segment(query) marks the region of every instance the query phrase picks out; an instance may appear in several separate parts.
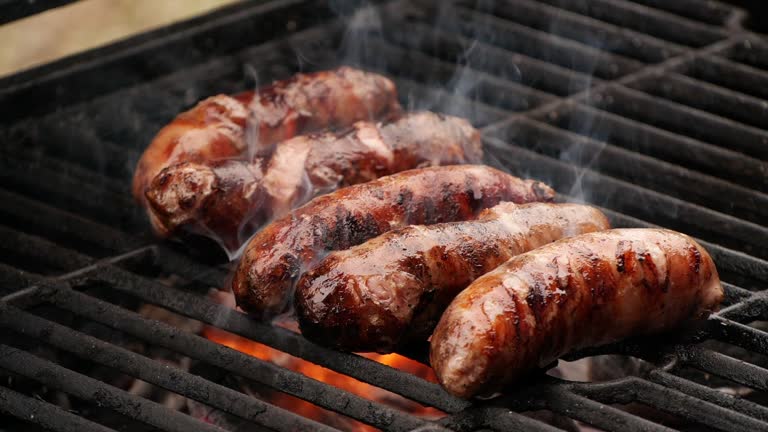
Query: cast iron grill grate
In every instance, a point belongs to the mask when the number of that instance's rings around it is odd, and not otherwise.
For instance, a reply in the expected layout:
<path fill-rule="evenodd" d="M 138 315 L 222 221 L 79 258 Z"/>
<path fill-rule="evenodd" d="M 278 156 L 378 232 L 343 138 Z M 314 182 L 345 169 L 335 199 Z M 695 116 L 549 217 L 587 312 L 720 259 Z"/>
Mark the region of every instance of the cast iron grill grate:
<path fill-rule="evenodd" d="M 2 159 L 0 163 L 0 280 L 6 297 L 0 305 L 0 370 L 95 404 L 155 430 L 222 430 L 117 387 L 67 363 L 41 354 L 35 345 L 139 379 L 272 430 L 322 430 L 324 426 L 205 378 L 131 351 L 112 339 L 116 333 L 142 340 L 384 430 L 560 430 L 518 413 L 542 409 L 607 430 L 669 430 L 658 419 L 612 405 L 638 403 L 690 423 L 695 430 L 768 430 L 768 408 L 761 402 L 720 391 L 719 384 L 767 392 L 768 334 L 752 323 L 768 319 L 768 298 L 762 290 L 768 280 L 768 164 L 768 41 L 740 28 L 743 12 L 713 1 L 519 0 L 510 3 L 452 1 L 450 5 L 389 1 L 353 15 L 350 28 L 321 2 L 295 0 L 239 5 L 0 81 Z M 703 326 L 670 339 L 637 340 L 576 354 L 570 358 L 616 353 L 645 360 L 654 366 L 637 374 L 599 383 L 578 383 L 542 376 L 491 401 L 470 403 L 450 397 L 435 384 L 368 359 L 320 347 L 287 330 L 265 326 L 210 300 L 201 288 L 221 286 L 228 269 L 154 241 L 146 233 L 143 217 L 129 199 L 127 184 L 137 157 L 156 130 L 181 110 L 208 94 L 234 91 L 301 70 L 330 68 L 340 61 L 387 73 L 397 81 L 404 105 L 466 115 L 484 130 L 491 163 L 553 184 L 563 200 L 587 201 L 605 208 L 615 226 L 665 226 L 698 236 L 712 253 L 727 284 L 727 307 Z M 135 303 L 149 303 L 261 343 L 445 412 L 446 417 L 431 422 L 247 355 L 134 312 Z M 9 381 L 0 384 L 0 411 L 25 422 L 60 431 L 110 430 L 122 427 L 59 408 Z M 115 330 L 99 337 L 70 324 L 61 314 Z M 720 378 L 713 382 L 694 378 L 690 370 Z M 171 276 L 177 279 L 172 288 L 162 282 Z"/>

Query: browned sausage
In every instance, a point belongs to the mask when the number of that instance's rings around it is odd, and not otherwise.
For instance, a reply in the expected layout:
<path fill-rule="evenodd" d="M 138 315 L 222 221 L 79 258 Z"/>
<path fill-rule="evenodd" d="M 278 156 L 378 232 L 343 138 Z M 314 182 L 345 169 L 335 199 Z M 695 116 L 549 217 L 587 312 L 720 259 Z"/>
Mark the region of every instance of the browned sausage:
<path fill-rule="evenodd" d="M 280 217 L 317 195 L 405 170 L 425 166 L 480 162 L 482 155 L 480 133 L 464 119 L 427 112 L 410 113 L 390 124 L 356 122 L 351 130 L 342 134 L 329 133 L 301 136 L 278 143 L 267 166 L 260 157 L 252 162 L 237 160 L 216 161 L 205 164 L 187 162 L 166 168 L 154 179 L 147 190 L 148 212 L 156 232 L 165 238 L 183 229 L 215 238 L 230 252 L 235 251 L 264 221 Z"/>
<path fill-rule="evenodd" d="M 239 306 L 257 316 L 266 317 L 283 311 L 292 293 L 293 284 L 303 271 L 329 251 L 345 249 L 388 231 L 412 224 L 427 224 L 471 219 L 481 210 L 503 201 L 526 202 L 552 200 L 554 193 L 551 188 L 539 182 L 520 179 L 486 166 L 464 165 L 426 168 L 406 171 L 366 183 L 345 188 L 317 198 L 283 218 L 270 224 L 251 239 L 235 272 L 232 287 Z"/>
<path fill-rule="evenodd" d="M 182 229 L 192 233 L 209 237 L 219 242 L 223 249 L 231 254 L 235 252 L 245 239 L 266 221 L 270 215 L 263 210 L 269 206 L 269 200 L 261 190 L 261 181 L 264 175 L 262 159 L 258 158 L 255 162 L 236 160 L 224 160 L 205 163 L 184 162 L 164 169 L 155 177 L 146 193 L 148 207 L 147 212 L 155 232 L 162 237 L 168 237 L 179 233 Z"/>
<path fill-rule="evenodd" d="M 411 226 L 389 232 L 350 249 L 332 253 L 303 277 L 297 285 L 295 304 L 303 334 L 310 339 L 345 350 L 391 352 L 401 344 L 413 340 L 426 340 L 449 302 L 476 278 L 492 270 L 512 257 L 561 238 L 610 228 L 607 218 L 597 209 L 585 205 L 537 203 L 520 205 L 503 203 L 481 213 L 477 220 L 421 226 Z"/>
<path fill-rule="evenodd" d="M 291 79 L 276 82 L 255 92 L 246 92 L 233 96 L 219 95 L 206 99 L 190 110 L 181 114 L 157 134 L 138 162 L 133 181 L 133 196 L 143 203 L 145 188 L 164 167 L 183 162 L 197 163 L 243 156 L 248 145 L 261 148 L 312 130 L 349 126 L 356 121 L 388 117 L 399 112 L 396 89 L 392 81 L 382 76 L 345 67 L 336 70 L 294 75 Z"/>
<path fill-rule="evenodd" d="M 706 250 L 689 237 L 673 231 L 658 229 L 618 229 L 564 239 L 516 257 L 477 280 L 455 298 L 443 315 L 432 337 L 430 359 L 437 376 L 448 392 L 464 398 L 496 391 L 535 368 L 544 366 L 572 350 L 609 343 L 635 335 L 656 333 L 676 327 L 688 320 L 702 318 L 716 310 L 724 295 L 714 263 Z"/>

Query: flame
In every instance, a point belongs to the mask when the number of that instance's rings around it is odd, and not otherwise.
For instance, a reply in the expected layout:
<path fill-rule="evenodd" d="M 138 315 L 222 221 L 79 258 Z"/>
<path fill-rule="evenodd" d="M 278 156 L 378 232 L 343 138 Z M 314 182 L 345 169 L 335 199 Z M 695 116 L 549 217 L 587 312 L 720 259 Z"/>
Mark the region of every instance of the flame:
<path fill-rule="evenodd" d="M 257 358 L 300 373 L 304 375 L 345 390 L 367 399 L 379 402 L 414 415 L 430 418 L 438 418 L 445 414 L 439 410 L 421 405 L 390 392 L 282 352 L 270 347 L 207 325 L 202 332 L 203 336 L 213 341 Z M 273 392 L 265 398 L 268 402 L 298 414 L 333 426 L 355 431 L 374 431 L 379 430 L 351 419 L 341 419 L 338 414 L 325 410 L 311 403 L 280 392 Z M 396 354 L 383 355 L 366 353 L 360 355 L 378 362 L 415 375 L 432 382 L 437 382 L 432 369 L 426 365 Z"/>

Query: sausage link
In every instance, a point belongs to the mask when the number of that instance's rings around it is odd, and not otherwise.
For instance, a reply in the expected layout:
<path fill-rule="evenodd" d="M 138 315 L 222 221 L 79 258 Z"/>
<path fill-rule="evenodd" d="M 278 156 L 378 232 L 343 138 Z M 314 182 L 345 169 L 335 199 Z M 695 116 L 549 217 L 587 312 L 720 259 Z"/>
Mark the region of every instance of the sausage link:
<path fill-rule="evenodd" d="M 400 112 L 395 85 L 386 77 L 345 67 L 336 70 L 296 75 L 287 80 L 276 82 L 255 92 L 246 92 L 233 96 L 219 95 L 206 99 L 190 110 L 181 114 L 158 133 L 140 158 L 135 171 L 132 190 L 136 200 L 143 203 L 146 187 L 163 168 L 182 162 L 201 163 L 221 159 L 243 157 L 250 144 L 258 150 L 305 132 L 326 128 L 346 127 L 357 121 L 394 116 Z"/>
<path fill-rule="evenodd" d="M 291 296 L 293 285 L 302 272 L 329 251 L 348 248 L 388 231 L 412 224 L 428 224 L 471 219 L 481 210 L 504 200 L 518 203 L 553 200 L 554 190 L 539 182 L 520 179 L 486 166 L 464 165 L 458 166 L 432 167 L 406 171 L 366 183 L 349 187 L 316 198 L 290 214 L 270 224 L 251 239 L 235 272 L 232 285 L 239 306 L 258 316 L 267 317 L 284 311 Z"/>
<path fill-rule="evenodd" d="M 270 204 L 261 190 L 261 183 L 263 176 L 263 159 L 259 158 L 253 162 L 249 162 L 231 159 L 204 163 L 183 162 L 164 169 L 155 178 L 146 193 L 148 206 L 147 213 L 157 235 L 167 237 L 177 234 L 182 230 L 212 238 L 220 243 L 223 249 L 231 254 L 260 226 L 267 221 L 269 215 L 263 211 Z"/>
<path fill-rule="evenodd" d="M 167 237 L 183 229 L 215 238 L 231 254 L 265 221 L 280 217 L 314 197 L 349 185 L 367 182 L 382 176 L 418 167 L 479 162 L 482 158 L 482 147 L 479 132 L 464 119 L 427 112 L 410 113 L 394 122 L 383 125 L 369 122 L 356 122 L 351 130 L 343 134 L 328 133 L 295 137 L 277 145 L 267 165 L 261 157 L 251 162 L 239 160 L 214 161 L 206 164 L 184 163 L 165 168 L 153 181 L 146 192 L 151 223 L 159 235 Z"/>
<path fill-rule="evenodd" d="M 478 279 L 454 299 L 439 321 L 431 340 L 430 360 L 440 382 L 452 394 L 463 398 L 496 391 L 535 368 L 544 366 L 572 350 L 609 343 L 635 335 L 656 333 L 676 327 L 691 319 L 704 318 L 722 302 L 723 292 L 715 266 L 707 251 L 689 237 L 673 231 L 658 229 L 618 229 L 564 239 L 513 258 L 493 271 Z"/>
<path fill-rule="evenodd" d="M 607 218 L 597 209 L 585 205 L 537 203 L 520 205 L 503 203 L 481 213 L 477 220 L 421 226 L 411 226 L 389 232 L 350 249 L 332 253 L 301 279 L 296 288 L 296 307 L 302 332 L 307 337 L 325 344 L 351 351 L 375 351 L 387 353 L 410 341 L 427 340 L 443 311 L 455 296 L 475 279 L 515 256 L 561 238 L 610 228 Z"/>

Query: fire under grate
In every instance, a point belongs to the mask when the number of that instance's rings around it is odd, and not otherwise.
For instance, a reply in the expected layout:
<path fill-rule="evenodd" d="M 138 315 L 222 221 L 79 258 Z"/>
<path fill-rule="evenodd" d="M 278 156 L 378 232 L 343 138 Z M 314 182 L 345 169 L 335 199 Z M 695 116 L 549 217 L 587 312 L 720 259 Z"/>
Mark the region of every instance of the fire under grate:
<path fill-rule="evenodd" d="M 0 368 L 13 378 L 0 382 L 0 410 L 27 425 L 62 431 L 121 430 L 125 427 L 61 408 L 16 383 L 24 379 L 111 411 L 150 430 L 223 430 L 73 368 L 63 357 L 89 362 L 194 400 L 268 430 L 332 430 L 323 425 L 211 380 L 130 350 L 117 342 L 127 336 L 187 357 L 383 430 L 561 430 L 520 413 L 543 410 L 606 430 L 768 430 L 768 402 L 721 390 L 744 387 L 758 395 L 768 390 L 768 335 L 758 323 L 768 319 L 768 296 L 762 291 L 768 278 L 768 130 L 768 39 L 742 29 L 743 11 L 712 1 L 520 0 L 510 3 L 453 1 L 450 6 L 416 2 L 386 2 L 339 19 L 322 1 L 283 1 L 238 5 L 0 81 L 1 142 L 0 175 L 0 292 L 8 294 L 0 305 Z M 568 359 L 611 354 L 634 357 L 654 366 L 604 382 L 571 382 L 544 375 L 510 389 L 502 398 L 470 402 L 451 397 L 436 384 L 366 358 L 321 347 L 288 330 L 261 324 L 210 299 L 206 288 L 223 286 L 228 269 L 173 245 L 155 243 L 129 197 L 128 184 L 136 159 L 155 131 L 185 107 L 212 93 L 231 92 L 307 69 L 325 69 L 341 62 L 383 72 L 396 80 L 405 107 L 433 109 L 466 116 L 483 129 L 489 163 L 550 183 L 565 201 L 585 201 L 603 207 L 615 226 L 664 226 L 695 235 L 710 250 L 726 283 L 727 307 L 701 327 L 673 337 L 636 340 L 575 354 Z M 137 313 L 135 306 L 145 302 L 260 343 L 447 413 L 432 421 L 362 397 Z M 671 415 L 676 421 L 627 408 L 631 403 Z M 114 330 L 106 333 L 83 331 L 72 319 Z"/>

